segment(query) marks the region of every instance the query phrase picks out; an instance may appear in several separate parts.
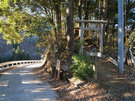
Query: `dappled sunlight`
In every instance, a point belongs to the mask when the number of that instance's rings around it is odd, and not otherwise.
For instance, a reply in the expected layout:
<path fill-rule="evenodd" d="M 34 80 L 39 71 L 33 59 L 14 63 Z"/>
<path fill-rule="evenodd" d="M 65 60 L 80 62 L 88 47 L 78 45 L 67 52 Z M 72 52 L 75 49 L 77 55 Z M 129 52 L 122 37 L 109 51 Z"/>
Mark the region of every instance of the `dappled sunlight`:
<path fill-rule="evenodd" d="M 128 93 L 124 93 L 123 95 L 125 98 L 130 97 L 132 97 L 132 94 L 127 92 Z"/>
<path fill-rule="evenodd" d="M 39 79 L 38 79 L 36 75 L 34 75 L 33 70 L 34 67 L 38 67 L 42 65 L 40 64 L 35 64 L 33 65 L 27 65 L 11 70 L 4 73 L 0 73 L 3 75 L 1 76 L 0 77 L 0 101 L 51 101 L 56 100 L 57 94 L 51 89 L 49 84 L 46 82 L 44 82 Z"/>
<path fill-rule="evenodd" d="M 0 96 L 4 96 L 3 97 L 7 95 L 3 94 L 1 94 Z"/>
<path fill-rule="evenodd" d="M 29 68 L 38 67 L 39 67 L 43 65 L 44 64 L 31 64 L 33 65 L 28 65 L 27 68 L 31 67 Z"/>
<path fill-rule="evenodd" d="M 36 80 L 29 81 L 31 80 L 27 81 L 22 81 L 22 84 L 44 84 L 40 81 Z"/>
<path fill-rule="evenodd" d="M 109 82 L 111 83 L 119 83 L 119 81 L 113 80 L 111 81 Z"/>
<path fill-rule="evenodd" d="M 38 92 L 38 93 L 47 91 L 47 88 L 45 87 L 40 87 L 36 89 L 27 89 L 24 91 L 34 92 Z"/>
<path fill-rule="evenodd" d="M 135 81 L 131 81 L 133 82 L 129 82 L 129 84 L 134 85 L 135 85 Z"/>
<path fill-rule="evenodd" d="M 18 74 L 20 73 L 16 73 L 8 72 L 4 72 L 6 73 L 2 73 L 0 74 L 9 75 Z"/>
<path fill-rule="evenodd" d="M 5 84 L 1 85 L 0 83 L 0 87 L 5 87 L 3 86 L 7 87 L 8 85 L 7 84 L 3 85 Z"/>
<path fill-rule="evenodd" d="M 33 75 L 35 73 L 32 73 L 28 72 L 30 73 L 26 72 L 24 73 L 19 74 L 22 75 Z"/>

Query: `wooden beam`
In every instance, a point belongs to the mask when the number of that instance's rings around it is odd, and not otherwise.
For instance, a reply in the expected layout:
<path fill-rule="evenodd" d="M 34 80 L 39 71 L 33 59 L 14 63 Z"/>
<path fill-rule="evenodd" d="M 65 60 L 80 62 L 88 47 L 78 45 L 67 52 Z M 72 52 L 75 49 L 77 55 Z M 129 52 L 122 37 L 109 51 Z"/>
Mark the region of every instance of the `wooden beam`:
<path fill-rule="evenodd" d="M 83 22 L 84 23 L 98 23 L 107 24 L 108 22 L 109 21 L 101 20 L 75 20 L 75 22 L 79 23 Z"/>
<path fill-rule="evenodd" d="M 82 45 L 80 49 L 79 54 L 83 54 L 83 37 L 84 27 L 84 23 L 82 21 L 81 26 L 80 36 L 81 35 L 80 41 Z"/>
<path fill-rule="evenodd" d="M 91 30 L 95 31 L 95 30 L 99 31 L 101 29 L 97 28 L 84 28 L 84 30 Z"/>
<path fill-rule="evenodd" d="M 111 57 L 108 57 L 108 60 L 116 66 L 118 67 L 118 62 Z"/>
<path fill-rule="evenodd" d="M 129 47 L 130 58 L 131 56 L 131 61 L 134 67 L 135 67 L 135 64 L 134 57 L 130 48 Z"/>
<path fill-rule="evenodd" d="M 99 26 L 100 26 L 100 49 L 99 49 L 102 54 L 103 52 L 103 26 L 101 22 Z"/>

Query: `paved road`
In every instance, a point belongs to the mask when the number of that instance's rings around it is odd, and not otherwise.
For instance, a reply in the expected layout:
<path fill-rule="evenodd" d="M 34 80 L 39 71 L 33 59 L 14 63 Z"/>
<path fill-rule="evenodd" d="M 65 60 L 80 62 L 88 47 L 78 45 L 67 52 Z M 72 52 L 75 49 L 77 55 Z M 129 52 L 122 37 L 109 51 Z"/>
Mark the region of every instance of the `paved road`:
<path fill-rule="evenodd" d="M 41 64 L 36 64 L 32 65 L 25 65 L 19 67 L 15 69 L 13 69 L 3 73 L 1 73 L 2 75 L 0 77 L 0 101 L 56 101 L 57 95 L 55 91 L 53 91 L 49 84 L 46 82 L 41 81 L 36 75 L 32 72 L 34 67 L 41 66 Z"/>

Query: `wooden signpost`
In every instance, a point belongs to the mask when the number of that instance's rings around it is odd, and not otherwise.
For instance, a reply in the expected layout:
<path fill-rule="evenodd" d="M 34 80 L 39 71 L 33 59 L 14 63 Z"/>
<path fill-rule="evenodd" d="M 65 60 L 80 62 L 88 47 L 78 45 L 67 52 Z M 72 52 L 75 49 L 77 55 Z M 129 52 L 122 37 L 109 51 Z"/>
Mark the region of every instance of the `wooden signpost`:
<path fill-rule="evenodd" d="M 60 76 L 61 66 L 61 62 L 62 61 L 58 60 L 57 61 L 55 72 L 55 80 L 60 80 Z"/>

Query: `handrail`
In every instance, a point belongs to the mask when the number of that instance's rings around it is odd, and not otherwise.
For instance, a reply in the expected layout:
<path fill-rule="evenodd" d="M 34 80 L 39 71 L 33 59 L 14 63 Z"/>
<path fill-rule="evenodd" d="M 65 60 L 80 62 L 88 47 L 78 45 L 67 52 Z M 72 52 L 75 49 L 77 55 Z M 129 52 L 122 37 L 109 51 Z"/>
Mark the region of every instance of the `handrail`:
<path fill-rule="evenodd" d="M 12 61 L 1 63 L 0 64 L 0 71 L 11 67 L 16 65 L 27 64 L 39 63 L 43 63 L 43 60 L 22 60 L 20 61 Z"/>

